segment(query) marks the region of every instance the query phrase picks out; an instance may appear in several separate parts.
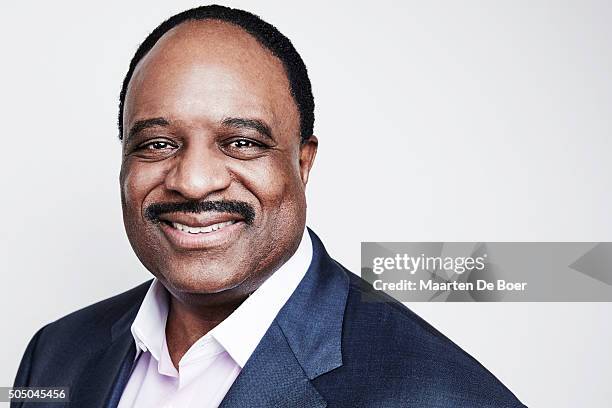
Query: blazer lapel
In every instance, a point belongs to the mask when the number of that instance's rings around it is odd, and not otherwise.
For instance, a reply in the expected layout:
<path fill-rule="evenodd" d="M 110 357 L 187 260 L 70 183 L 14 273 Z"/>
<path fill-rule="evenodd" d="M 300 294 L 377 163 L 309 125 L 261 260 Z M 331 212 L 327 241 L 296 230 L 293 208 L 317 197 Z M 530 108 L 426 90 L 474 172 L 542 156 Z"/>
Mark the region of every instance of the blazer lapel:
<path fill-rule="evenodd" d="M 257 407 L 257 408 L 270 407 L 322 408 L 328 405 L 310 382 L 290 348 L 286 338 L 277 323 L 273 322 L 266 334 L 232 386 L 222 402 L 220 408 Z"/>
<path fill-rule="evenodd" d="M 81 407 L 102 408 L 108 406 L 105 404 L 113 399 L 114 389 L 120 389 L 118 394 L 119 398 L 131 370 L 131 363 L 134 359 L 135 351 L 134 341 L 130 331 L 126 331 L 107 347 L 99 351 L 90 359 L 77 382 L 71 391 L 70 400 L 70 406 Z M 117 398 L 115 405 L 119 402 Z"/>
<path fill-rule="evenodd" d="M 313 379 L 342 365 L 342 327 L 348 292 L 349 280 L 343 268 L 329 257 L 318 237 L 309 229 L 313 247 L 313 258 L 306 274 L 290 298 L 281 310 L 232 386 L 220 406 L 221 408 L 254 407 L 296 407 L 313 408 L 324 407 L 328 404 L 311 383 Z"/>
<path fill-rule="evenodd" d="M 117 406 L 130 375 L 135 362 L 136 346 L 130 328 L 142 301 L 141 297 L 111 326 L 109 336 L 105 338 L 106 343 L 89 359 L 83 371 L 70 391 L 70 406 L 94 408 L 113 408 Z M 148 287 L 151 281 L 148 281 L 140 287 Z"/>

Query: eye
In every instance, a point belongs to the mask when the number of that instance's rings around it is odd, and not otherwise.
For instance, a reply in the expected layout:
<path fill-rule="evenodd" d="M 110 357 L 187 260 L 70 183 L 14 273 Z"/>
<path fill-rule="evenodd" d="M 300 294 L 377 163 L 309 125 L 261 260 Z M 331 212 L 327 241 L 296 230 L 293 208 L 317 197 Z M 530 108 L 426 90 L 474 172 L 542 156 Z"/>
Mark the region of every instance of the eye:
<path fill-rule="evenodd" d="M 176 148 L 176 145 L 166 140 L 154 140 L 141 144 L 137 149 L 141 151 L 150 152 L 156 152 L 163 151 Z"/>
<path fill-rule="evenodd" d="M 244 139 L 233 140 L 229 145 L 233 148 L 243 148 L 260 147 L 261 145 L 250 140 Z"/>
<path fill-rule="evenodd" d="M 155 141 L 144 145 L 142 147 L 146 149 L 153 150 L 162 150 L 171 147 L 171 146 L 168 142 L 162 141 Z"/>
<path fill-rule="evenodd" d="M 268 147 L 262 143 L 248 138 L 237 138 L 221 143 L 220 148 L 229 156 L 237 159 L 244 160 L 253 159 L 259 157 L 265 153 Z"/>
<path fill-rule="evenodd" d="M 171 141 L 166 139 L 154 139 L 142 143 L 133 149 L 131 153 L 136 156 L 146 159 L 161 159 L 172 156 L 176 151 L 179 146 Z"/>

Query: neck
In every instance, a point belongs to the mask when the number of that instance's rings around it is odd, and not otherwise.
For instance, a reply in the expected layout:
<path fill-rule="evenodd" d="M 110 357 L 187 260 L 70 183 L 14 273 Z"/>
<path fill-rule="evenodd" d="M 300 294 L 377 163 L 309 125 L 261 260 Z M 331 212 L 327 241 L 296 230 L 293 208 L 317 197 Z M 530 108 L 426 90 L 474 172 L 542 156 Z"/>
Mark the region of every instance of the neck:
<path fill-rule="evenodd" d="M 173 296 L 169 296 L 169 305 L 168 316 L 165 330 L 168 349 L 173 365 L 178 368 L 178 364 L 182 357 L 193 344 L 224 320 L 241 304 L 244 299 L 237 301 L 219 304 L 213 304 L 206 307 L 198 307 L 185 303 Z"/>

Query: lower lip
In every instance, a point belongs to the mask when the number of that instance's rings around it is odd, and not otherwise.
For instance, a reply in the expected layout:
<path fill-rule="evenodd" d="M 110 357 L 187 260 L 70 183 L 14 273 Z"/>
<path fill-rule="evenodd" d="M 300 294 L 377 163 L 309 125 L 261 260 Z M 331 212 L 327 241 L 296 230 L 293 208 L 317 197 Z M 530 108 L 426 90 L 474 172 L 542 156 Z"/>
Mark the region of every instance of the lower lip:
<path fill-rule="evenodd" d="M 161 229 L 172 244 L 177 248 L 191 250 L 206 249 L 221 246 L 228 244 L 235 240 L 245 224 L 242 220 L 230 225 L 208 233 L 201 233 L 193 234 L 179 230 L 163 222 L 159 223 Z"/>

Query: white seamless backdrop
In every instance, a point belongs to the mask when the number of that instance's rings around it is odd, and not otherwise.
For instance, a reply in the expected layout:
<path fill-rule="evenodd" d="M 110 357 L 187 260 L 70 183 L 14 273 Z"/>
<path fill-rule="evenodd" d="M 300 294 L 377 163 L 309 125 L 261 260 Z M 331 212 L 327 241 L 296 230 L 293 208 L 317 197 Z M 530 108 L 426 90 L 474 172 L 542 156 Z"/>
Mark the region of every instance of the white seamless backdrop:
<path fill-rule="evenodd" d="M 242 1 L 221 2 L 258 13 L 291 38 L 308 65 L 317 104 L 315 130 L 321 145 L 308 189 L 310 226 L 320 235 L 333 256 L 358 273 L 360 241 L 612 241 L 611 145 L 612 125 L 612 3 L 603 1 L 452 1 L 300 2 Z M 132 252 L 123 230 L 118 183 L 120 148 L 115 124 L 118 92 L 131 55 L 149 31 L 171 14 L 199 4 L 192 1 L 138 1 L 122 2 L 5 2 L 0 5 L 2 57 L 0 66 L 3 157 L 0 162 L 3 224 L 0 246 L 2 287 L 0 305 L 4 320 L 0 353 L 0 386 L 10 386 L 26 344 L 39 327 L 74 310 L 127 289 L 150 277 Z M 612 403 L 612 354 L 611 303 L 435 304 L 420 303 L 408 305 L 489 368 L 526 404 L 533 407 L 609 407 Z"/>

